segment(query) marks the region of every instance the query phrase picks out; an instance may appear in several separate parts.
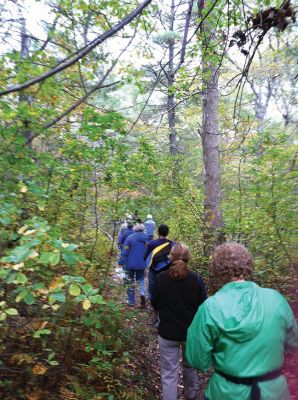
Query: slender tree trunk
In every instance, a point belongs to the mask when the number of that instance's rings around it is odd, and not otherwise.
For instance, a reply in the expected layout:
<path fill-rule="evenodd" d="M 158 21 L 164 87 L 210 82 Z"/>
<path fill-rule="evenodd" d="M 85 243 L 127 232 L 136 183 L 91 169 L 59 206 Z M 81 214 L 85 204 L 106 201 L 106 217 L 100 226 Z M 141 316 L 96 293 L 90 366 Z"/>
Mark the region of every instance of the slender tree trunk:
<path fill-rule="evenodd" d="M 210 61 L 203 48 L 203 91 L 202 114 L 202 127 L 201 132 L 203 152 L 204 172 L 204 201 L 205 221 L 204 244 L 204 251 L 206 256 L 209 256 L 214 246 L 222 242 L 224 239 L 223 231 L 224 225 L 220 202 L 221 202 L 221 189 L 220 180 L 221 176 L 220 165 L 219 140 L 218 123 L 218 111 L 219 99 L 218 84 L 219 72 L 217 64 Z M 203 24 L 201 32 L 205 37 L 205 46 L 212 44 L 213 34 L 212 30 Z"/>
<path fill-rule="evenodd" d="M 167 76 L 168 80 L 168 95 L 167 99 L 168 121 L 169 131 L 170 153 L 174 156 L 177 152 L 177 139 L 176 126 L 175 103 L 175 96 L 173 92 L 173 87 L 175 79 L 174 55 L 174 40 L 169 43 L 169 55 L 168 72 Z M 171 6 L 170 21 L 169 31 L 172 32 L 174 31 L 175 7 L 175 2 L 176 1 L 172 0 Z"/>
<path fill-rule="evenodd" d="M 21 59 L 25 59 L 28 57 L 29 53 L 30 39 L 27 33 L 26 26 L 26 22 L 25 18 L 21 18 L 20 20 L 21 30 L 21 49 L 20 53 Z M 25 138 L 25 142 L 30 145 L 32 133 L 30 130 L 30 122 L 27 118 L 22 120 L 23 126 L 23 133 Z M 21 103 L 23 102 L 30 103 L 30 99 L 29 95 L 23 92 L 22 91 L 19 95 L 19 102 Z"/>

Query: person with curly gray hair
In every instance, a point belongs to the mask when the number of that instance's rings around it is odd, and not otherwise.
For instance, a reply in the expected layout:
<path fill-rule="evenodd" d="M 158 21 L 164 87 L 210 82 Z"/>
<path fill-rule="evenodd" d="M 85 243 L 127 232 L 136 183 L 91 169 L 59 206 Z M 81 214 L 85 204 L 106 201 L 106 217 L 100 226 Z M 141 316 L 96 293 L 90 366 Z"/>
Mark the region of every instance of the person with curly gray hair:
<path fill-rule="evenodd" d="M 223 286 L 216 294 L 210 297 L 201 305 L 193 321 L 188 330 L 186 346 L 186 357 L 191 367 L 205 372 L 213 363 L 214 371 L 206 391 L 206 400 L 291 400 L 286 379 L 281 370 L 284 359 L 285 346 L 298 347 L 298 328 L 292 310 L 284 297 L 275 290 L 261 287 L 250 280 L 254 271 L 252 256 L 245 247 L 237 243 L 225 243 L 215 249 L 212 259 L 212 267 L 215 277 L 222 282 Z"/>

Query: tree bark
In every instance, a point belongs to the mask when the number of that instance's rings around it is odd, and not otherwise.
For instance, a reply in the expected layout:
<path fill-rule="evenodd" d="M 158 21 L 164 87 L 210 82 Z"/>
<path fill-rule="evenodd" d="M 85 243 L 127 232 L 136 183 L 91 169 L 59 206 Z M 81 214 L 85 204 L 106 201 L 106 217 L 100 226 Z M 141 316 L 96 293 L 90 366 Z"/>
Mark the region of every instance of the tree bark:
<path fill-rule="evenodd" d="M 224 236 L 223 231 L 224 225 L 221 207 L 221 188 L 220 179 L 221 177 L 219 143 L 218 118 L 219 93 L 218 89 L 219 69 L 215 62 L 211 62 L 203 48 L 203 90 L 202 113 L 202 125 L 201 132 L 203 152 L 204 172 L 204 203 L 205 221 L 204 244 L 204 252 L 206 256 L 209 256 L 215 246 L 224 241 Z M 201 32 L 205 37 L 205 45 L 209 47 L 213 39 L 213 31 L 204 23 L 201 28 Z"/>
<path fill-rule="evenodd" d="M 26 59 L 29 55 L 30 38 L 27 32 L 26 26 L 26 22 L 25 18 L 21 18 L 20 20 L 21 30 L 21 43 L 20 58 L 22 59 Z M 30 121 L 27 119 L 22 119 L 23 129 L 23 134 L 25 138 L 25 143 L 30 146 L 32 135 L 33 135 L 30 128 Z M 30 97 L 28 94 L 20 92 L 19 97 L 19 103 L 21 103 L 26 102 L 24 103 L 30 104 Z"/>
<path fill-rule="evenodd" d="M 169 60 L 167 78 L 168 82 L 168 91 L 167 102 L 169 134 L 170 150 L 170 154 L 174 155 L 177 154 L 177 137 L 176 126 L 175 103 L 175 96 L 173 92 L 173 87 L 175 79 L 174 63 L 173 58 L 174 60 L 174 40 L 169 43 Z M 174 31 L 175 7 L 175 2 L 176 1 L 172 0 L 171 7 L 170 22 L 169 31 L 172 32 Z"/>

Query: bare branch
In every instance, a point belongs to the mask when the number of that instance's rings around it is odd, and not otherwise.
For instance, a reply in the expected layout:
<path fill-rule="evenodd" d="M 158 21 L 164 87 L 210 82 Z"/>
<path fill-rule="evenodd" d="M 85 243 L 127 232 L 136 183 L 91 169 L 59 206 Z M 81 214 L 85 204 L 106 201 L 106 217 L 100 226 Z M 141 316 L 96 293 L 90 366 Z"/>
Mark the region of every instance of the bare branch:
<path fill-rule="evenodd" d="M 138 7 L 129 15 L 108 31 L 101 35 L 78 52 L 75 57 L 72 57 L 67 61 L 59 64 L 51 70 L 32 79 L 22 84 L 16 85 L 1 92 L 0 91 L 0 96 L 15 92 L 20 91 L 31 86 L 52 76 L 58 73 L 71 66 L 84 57 L 89 53 L 97 46 L 122 29 L 127 25 L 140 14 L 148 5 L 153 0 L 144 0 L 144 2 Z"/>

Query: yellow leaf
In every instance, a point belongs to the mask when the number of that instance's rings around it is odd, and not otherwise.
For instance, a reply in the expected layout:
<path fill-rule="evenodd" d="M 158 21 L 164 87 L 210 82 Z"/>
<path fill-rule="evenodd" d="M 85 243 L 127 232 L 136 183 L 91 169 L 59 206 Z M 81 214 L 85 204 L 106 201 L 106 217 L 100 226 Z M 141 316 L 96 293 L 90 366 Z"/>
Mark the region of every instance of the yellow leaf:
<path fill-rule="evenodd" d="M 65 248 L 69 246 L 69 244 L 67 243 L 62 243 L 62 247 Z"/>
<path fill-rule="evenodd" d="M 64 283 L 60 277 L 56 277 L 50 282 L 49 287 L 49 291 L 51 292 L 55 290 L 56 288 L 63 287 L 64 285 Z"/>
<path fill-rule="evenodd" d="M 30 235 L 31 234 L 37 231 L 34 229 L 30 230 L 29 230 L 24 233 L 24 236 Z"/>
<path fill-rule="evenodd" d="M 38 255 L 39 257 L 39 253 L 37 251 L 33 251 L 28 257 L 28 259 L 33 259 L 37 257 Z"/>
<path fill-rule="evenodd" d="M 83 309 L 86 310 L 87 310 L 91 307 L 91 303 L 89 299 L 85 299 L 82 305 Z"/>
<path fill-rule="evenodd" d="M 22 193 L 26 193 L 28 190 L 27 185 L 26 187 L 25 185 L 21 187 L 20 192 Z"/>
<path fill-rule="evenodd" d="M 48 368 L 43 365 L 39 363 L 35 365 L 32 369 L 32 373 L 35 375 L 44 375 Z"/>
<path fill-rule="evenodd" d="M 38 328 L 39 329 L 44 329 L 45 327 L 48 323 L 48 321 L 45 321 L 41 322 Z"/>
<path fill-rule="evenodd" d="M 13 267 L 14 270 L 18 270 L 24 266 L 24 264 L 22 261 L 21 263 L 15 264 Z"/>
<path fill-rule="evenodd" d="M 16 302 L 18 303 L 22 300 L 24 296 L 22 294 L 18 294 L 15 299 Z"/>
<path fill-rule="evenodd" d="M 19 365 L 24 364 L 30 364 L 33 362 L 33 358 L 28 354 L 24 353 L 17 353 L 19 354 L 15 354 L 8 360 L 12 363 L 15 363 Z"/>
<path fill-rule="evenodd" d="M 52 309 L 55 311 L 57 311 L 60 307 L 60 305 L 56 304 L 54 305 L 52 305 Z"/>
<path fill-rule="evenodd" d="M 0 315 L 0 321 L 4 321 L 7 317 L 7 314 L 5 312 L 1 312 Z"/>
<path fill-rule="evenodd" d="M 48 391 L 44 391 L 40 389 L 33 389 L 33 391 L 29 393 L 26 394 L 26 400 L 44 400 L 49 398 L 49 393 Z"/>
<path fill-rule="evenodd" d="M 21 235 L 22 234 L 27 230 L 28 226 L 26 225 L 24 225 L 24 226 L 18 229 L 17 233 Z"/>

